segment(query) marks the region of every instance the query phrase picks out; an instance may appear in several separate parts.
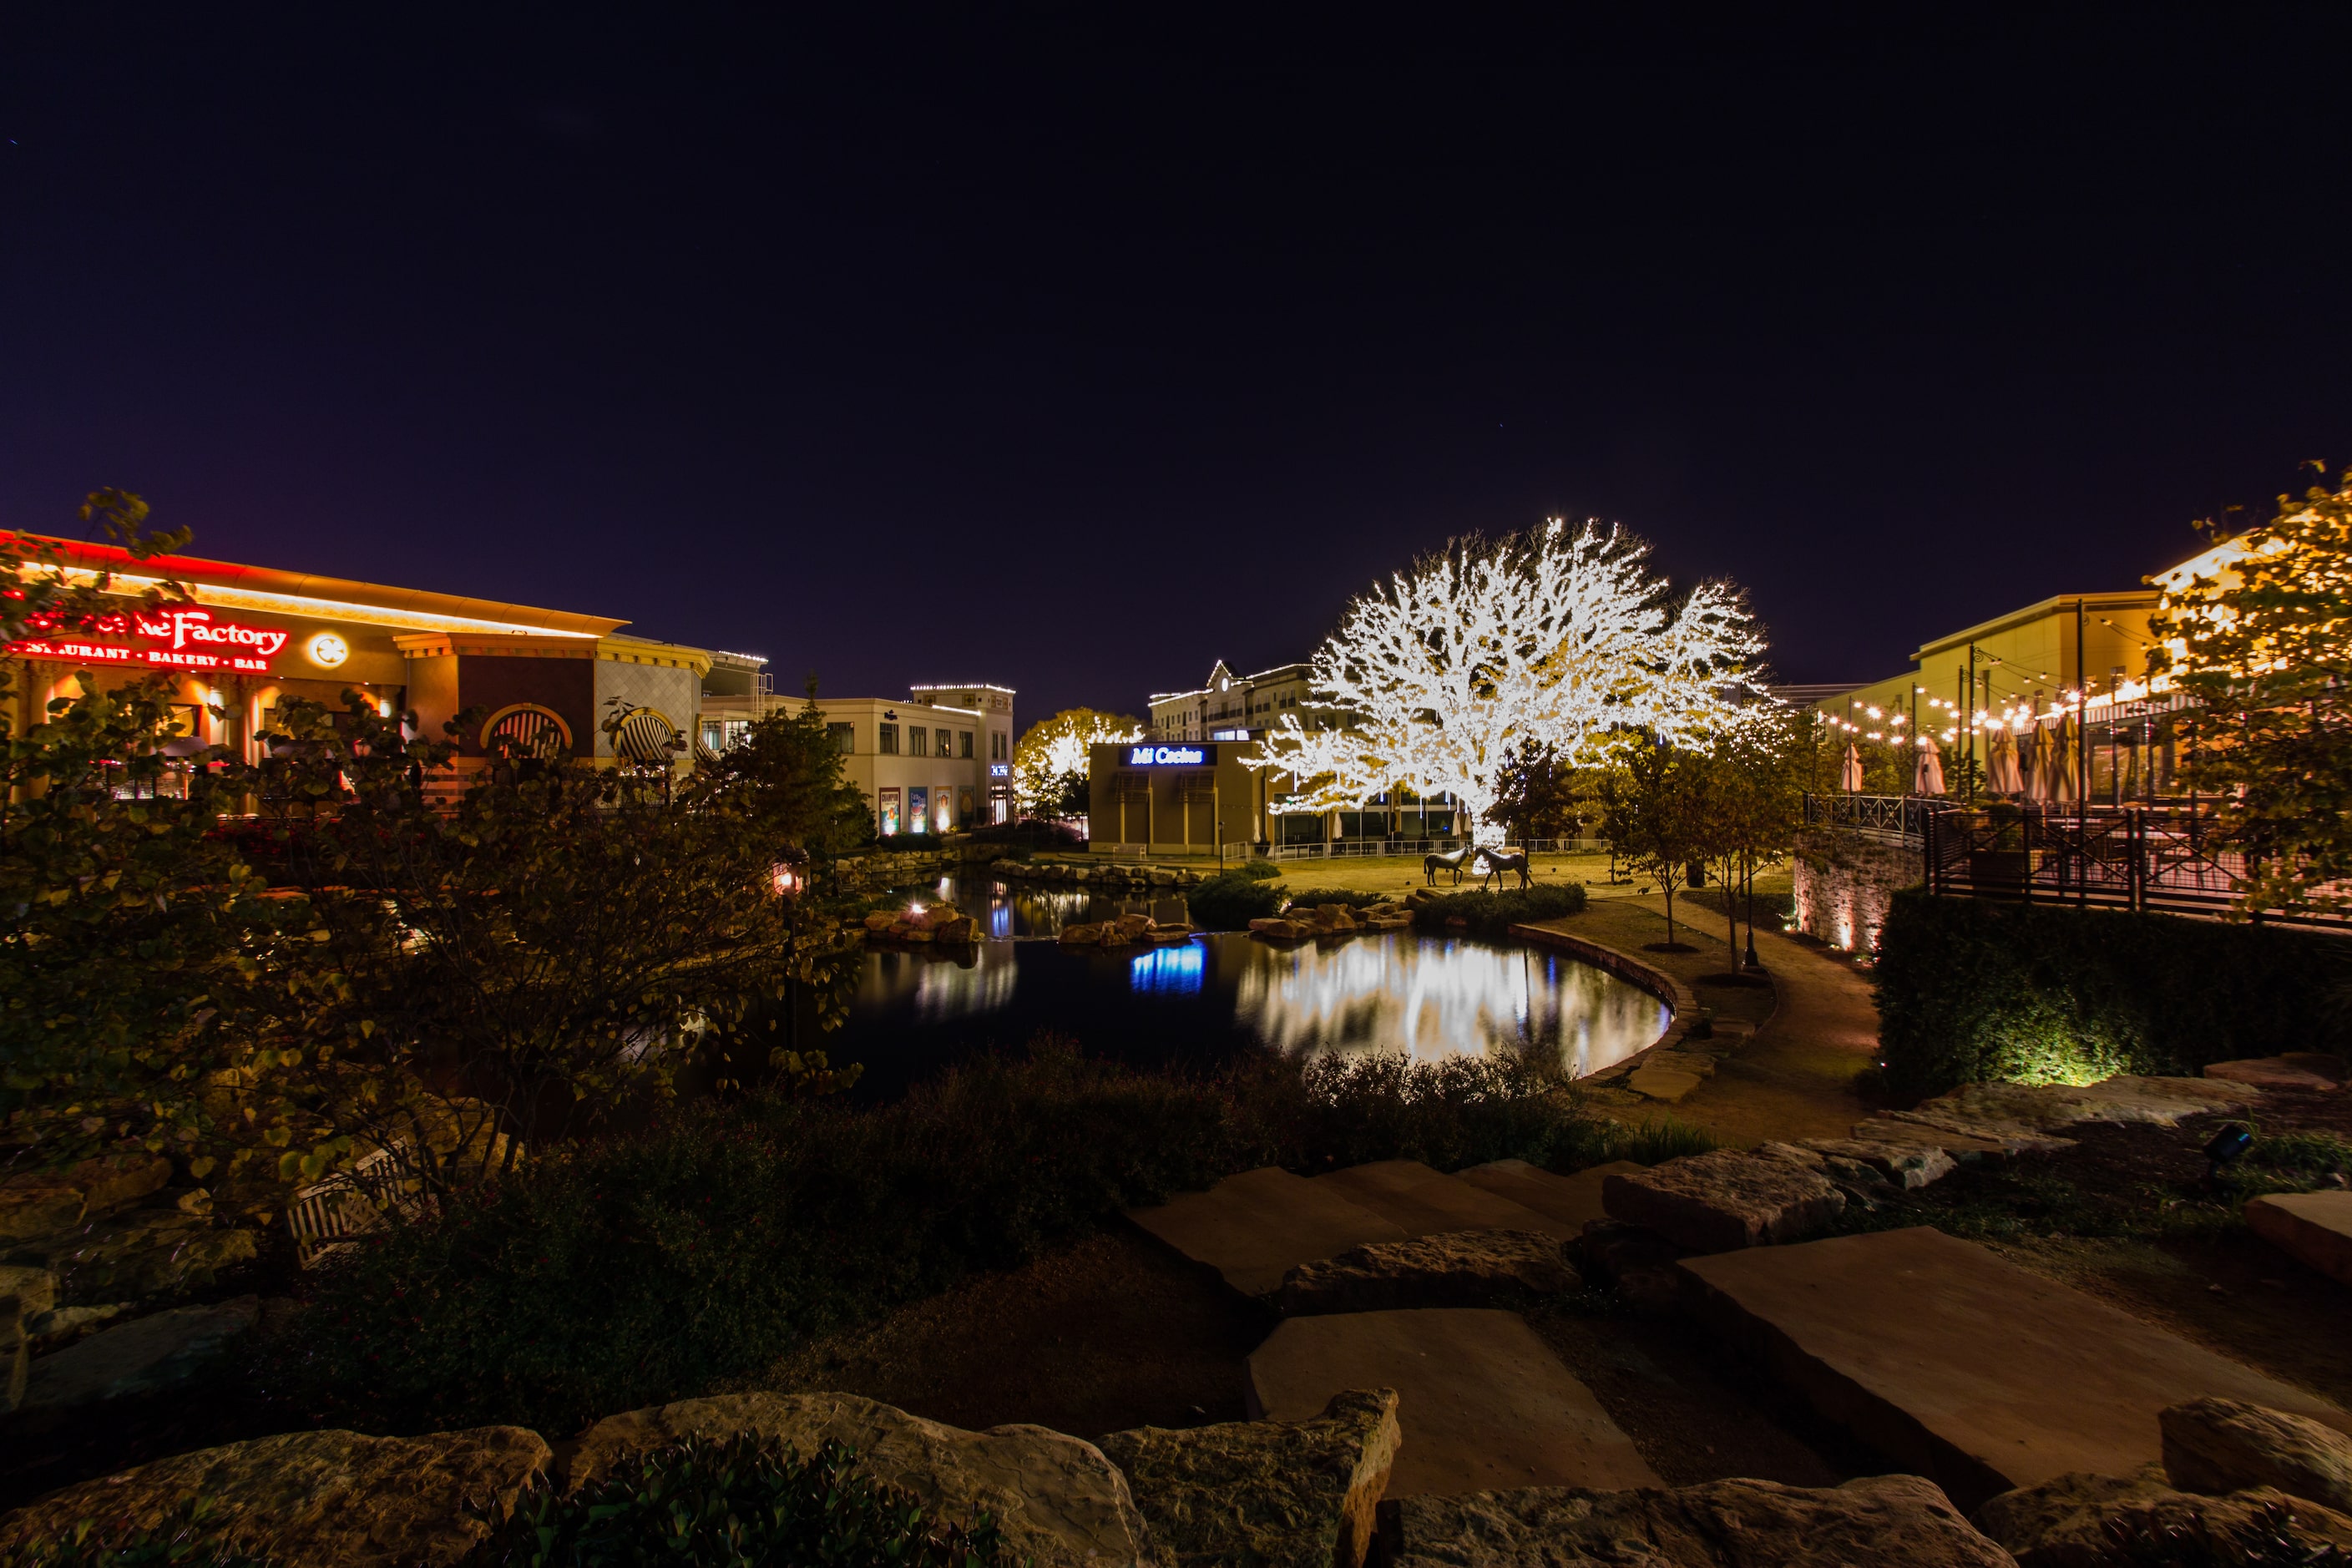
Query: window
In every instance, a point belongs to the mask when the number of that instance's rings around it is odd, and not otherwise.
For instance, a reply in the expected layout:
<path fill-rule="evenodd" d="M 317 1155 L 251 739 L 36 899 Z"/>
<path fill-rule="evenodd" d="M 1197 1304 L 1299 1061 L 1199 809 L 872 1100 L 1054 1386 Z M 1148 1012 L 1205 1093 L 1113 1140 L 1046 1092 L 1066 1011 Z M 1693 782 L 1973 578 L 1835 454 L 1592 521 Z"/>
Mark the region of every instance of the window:
<path fill-rule="evenodd" d="M 1005 759 L 1007 735 L 1002 731 L 992 731 L 990 736 L 991 743 L 990 758 L 993 761 L 1001 761 Z"/>
<path fill-rule="evenodd" d="M 912 726 L 908 731 L 908 744 L 907 755 L 914 756 L 923 756 L 928 754 L 929 731 L 925 726 Z"/>
<path fill-rule="evenodd" d="M 844 755 L 854 752 L 854 726 L 849 723 L 827 723 L 826 729 L 828 737 L 836 751 Z"/>
<path fill-rule="evenodd" d="M 959 731 L 959 754 L 961 759 L 971 759 L 974 754 L 972 731 Z"/>
<path fill-rule="evenodd" d="M 898 725 L 892 723 L 882 723 L 877 726 L 877 753 L 887 755 L 898 754 Z"/>
<path fill-rule="evenodd" d="M 900 831 L 900 790 L 894 786 L 885 786 L 877 791 L 878 831 L 885 836 L 894 836 Z"/>
<path fill-rule="evenodd" d="M 908 786 L 908 793 L 907 831 L 913 833 L 923 833 L 928 830 L 929 792 L 927 786 Z"/>

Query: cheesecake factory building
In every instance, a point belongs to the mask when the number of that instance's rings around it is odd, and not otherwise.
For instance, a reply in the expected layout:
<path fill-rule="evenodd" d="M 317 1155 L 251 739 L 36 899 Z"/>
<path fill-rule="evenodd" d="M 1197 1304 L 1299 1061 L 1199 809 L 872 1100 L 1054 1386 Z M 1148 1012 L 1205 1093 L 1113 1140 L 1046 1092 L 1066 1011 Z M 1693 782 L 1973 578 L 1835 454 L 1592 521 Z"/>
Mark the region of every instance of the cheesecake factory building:
<path fill-rule="evenodd" d="M 305 697 L 341 711 L 346 690 L 359 692 L 386 716 L 415 710 L 416 734 L 439 740 L 445 723 L 469 708 L 482 710 L 457 737 L 462 766 L 478 763 L 500 736 L 543 753 L 598 762 L 667 763 L 684 756 L 695 733 L 709 651 L 625 635 L 623 620 L 188 557 L 135 560 L 121 548 L 43 539 L 69 573 L 107 572 L 124 592 L 121 610 L 84 633 L 39 635 L 5 649 L 20 666 L 10 701 L 16 731 L 44 719 L 49 700 L 79 693 L 80 674 L 165 675 L 176 691 L 186 753 L 220 744 L 250 757 L 281 702 Z M 142 589 L 166 579 L 180 583 L 194 602 L 150 611 L 137 602 Z M 615 697 L 633 711 L 617 736 L 603 729 Z"/>

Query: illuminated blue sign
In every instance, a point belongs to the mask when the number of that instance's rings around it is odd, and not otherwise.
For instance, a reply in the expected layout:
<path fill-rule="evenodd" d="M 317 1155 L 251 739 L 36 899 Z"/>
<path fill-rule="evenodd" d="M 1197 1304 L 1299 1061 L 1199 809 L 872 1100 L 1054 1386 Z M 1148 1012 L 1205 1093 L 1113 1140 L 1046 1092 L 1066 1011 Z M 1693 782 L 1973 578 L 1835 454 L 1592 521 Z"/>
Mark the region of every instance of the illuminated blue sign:
<path fill-rule="evenodd" d="M 1129 766 L 1198 766 L 1215 765 L 1214 746 L 1187 745 L 1139 745 L 1131 748 L 1128 761 Z"/>
<path fill-rule="evenodd" d="M 1009 778 L 1010 764 L 1006 763 L 992 763 L 989 766 L 989 776 L 992 778 Z"/>

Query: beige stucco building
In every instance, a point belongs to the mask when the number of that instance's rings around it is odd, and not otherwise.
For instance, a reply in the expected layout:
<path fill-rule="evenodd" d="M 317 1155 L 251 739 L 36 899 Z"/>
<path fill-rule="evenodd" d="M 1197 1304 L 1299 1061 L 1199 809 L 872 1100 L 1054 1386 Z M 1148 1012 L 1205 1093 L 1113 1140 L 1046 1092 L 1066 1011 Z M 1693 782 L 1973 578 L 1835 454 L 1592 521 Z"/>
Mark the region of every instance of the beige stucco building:
<path fill-rule="evenodd" d="M 915 686 L 904 700 L 875 698 L 818 699 L 818 706 L 845 758 L 845 774 L 866 795 L 878 834 L 936 833 L 1011 819 L 1011 771 L 1014 691 L 985 683 Z"/>

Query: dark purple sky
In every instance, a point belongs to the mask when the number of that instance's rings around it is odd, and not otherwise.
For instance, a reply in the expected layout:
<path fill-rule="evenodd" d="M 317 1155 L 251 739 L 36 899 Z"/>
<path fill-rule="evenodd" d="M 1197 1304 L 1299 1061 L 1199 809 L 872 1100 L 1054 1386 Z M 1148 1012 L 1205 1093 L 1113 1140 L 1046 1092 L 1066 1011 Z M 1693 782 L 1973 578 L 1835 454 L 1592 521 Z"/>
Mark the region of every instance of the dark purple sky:
<path fill-rule="evenodd" d="M 1674 577 L 1727 574 L 1749 586 L 1789 679 L 1876 677 L 1929 634 L 2053 593 L 2122 587 L 2198 547 L 2188 521 L 2232 500 L 2263 507 L 2309 457 L 2352 462 L 2349 7 L 2083 7 L 2032 21 L 1981 9 L 1833 26 L 1570 23 L 1549 34 L 1348 20 L 1289 31 L 1196 20 L 1187 8 L 1032 6 L 990 23 L 898 21 L 856 37 L 730 10 L 646 5 L 629 22 L 494 8 L 16 7 L 0 34 L 0 525 L 56 531 L 93 485 L 138 489 L 205 554 L 629 617 L 646 634 L 770 654 L 784 690 L 814 668 L 838 695 L 976 678 L 1019 687 L 1024 720 L 1074 702 L 1138 710 L 1147 691 L 1307 654 L 1349 594 L 1454 532 L 1598 513 L 1643 531 Z"/>

